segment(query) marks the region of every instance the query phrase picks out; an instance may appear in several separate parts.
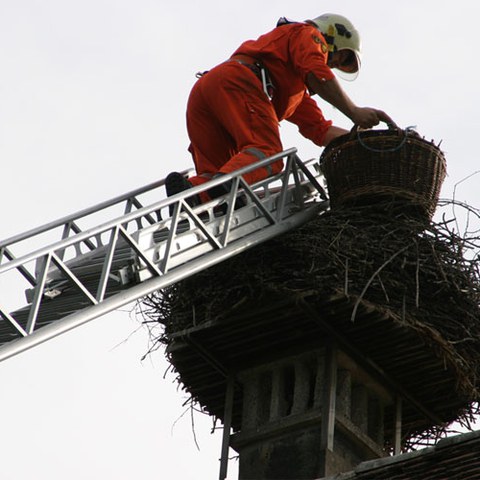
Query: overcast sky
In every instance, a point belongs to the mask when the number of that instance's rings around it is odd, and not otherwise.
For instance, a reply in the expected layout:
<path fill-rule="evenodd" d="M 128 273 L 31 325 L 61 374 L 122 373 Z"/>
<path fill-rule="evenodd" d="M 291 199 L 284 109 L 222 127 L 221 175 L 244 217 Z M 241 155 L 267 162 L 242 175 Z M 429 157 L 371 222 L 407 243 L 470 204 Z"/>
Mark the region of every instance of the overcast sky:
<path fill-rule="evenodd" d="M 403 2 L 337 0 L 330 3 L 245 0 L 241 2 L 214 1 L 106 0 L 0 0 L 0 155 L 2 162 L 1 197 L 4 215 L 0 228 L 2 239 L 165 177 L 171 171 L 191 167 L 184 119 L 186 101 L 197 71 L 205 70 L 228 58 L 241 42 L 270 30 L 280 16 L 303 20 L 331 11 L 348 16 L 361 32 L 363 40 L 362 72 L 354 83 L 341 83 L 356 103 L 385 109 L 401 127 L 416 125 L 418 133 L 441 143 L 447 157 L 449 174 L 441 196 L 452 198 L 454 185 L 479 170 L 477 143 L 480 130 L 478 88 L 478 26 L 480 3 L 471 1 L 407 0 Z M 149 337 L 128 311 L 117 311 L 0 365 L 1 398 L 0 475 L 2 480 L 158 479 L 193 480 L 218 478 L 220 435 L 210 435 L 211 420 L 195 414 L 195 430 L 201 450 L 196 450 L 189 413 L 181 418 L 185 396 L 175 387 L 173 375 L 163 376 L 167 365 L 160 352 L 141 363 Z M 281 129 L 285 148 L 297 147 L 302 159 L 320 156 L 321 150 L 300 137 L 294 128 L 285 124 Z M 456 197 L 478 207 L 479 176 L 474 175 L 457 187 Z M 326 116 L 345 128 L 352 128 L 350 121 L 319 100 Z M 232 461 L 230 479 L 236 478 L 236 469 Z M 0 284 L 3 294 L 10 288 Z"/>

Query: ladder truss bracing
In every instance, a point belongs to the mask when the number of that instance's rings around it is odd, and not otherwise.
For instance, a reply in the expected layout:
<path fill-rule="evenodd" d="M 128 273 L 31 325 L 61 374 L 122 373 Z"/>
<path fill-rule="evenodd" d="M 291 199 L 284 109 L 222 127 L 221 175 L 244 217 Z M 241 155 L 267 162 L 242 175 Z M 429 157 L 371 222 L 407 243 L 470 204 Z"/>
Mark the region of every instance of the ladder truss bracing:
<path fill-rule="evenodd" d="M 167 198 L 164 192 L 165 180 L 160 181 L 25 233 L 0 242 L 0 283 L 2 295 L 11 290 L 22 294 L 0 298 L 0 360 L 3 360 L 174 283 L 304 223 L 329 207 L 314 160 L 304 163 L 298 157 L 295 149 L 290 149 L 232 173 Z M 257 168 L 264 167 L 280 159 L 284 160 L 284 171 L 254 185 L 248 185 L 241 176 Z M 223 183 L 230 185 L 230 191 L 224 196 L 192 208 L 188 198 Z M 244 206 L 236 208 L 234 200 L 241 195 Z"/>

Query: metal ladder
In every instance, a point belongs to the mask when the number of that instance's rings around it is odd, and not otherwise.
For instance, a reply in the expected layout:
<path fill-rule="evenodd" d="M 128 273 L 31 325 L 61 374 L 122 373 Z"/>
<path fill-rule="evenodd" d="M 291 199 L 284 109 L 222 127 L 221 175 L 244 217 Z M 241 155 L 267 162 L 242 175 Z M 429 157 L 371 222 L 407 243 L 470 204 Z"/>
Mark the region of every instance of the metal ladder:
<path fill-rule="evenodd" d="M 258 244 L 299 226 L 328 208 L 328 201 L 321 184 L 317 164 L 314 160 L 304 163 L 297 156 L 296 149 L 292 148 L 234 172 L 165 199 L 163 180 L 43 226 L 0 242 L 0 293 L 0 344 L 0 361 L 19 353 L 196 273 Z M 285 167 L 282 173 L 249 186 L 242 178 L 243 174 L 272 163 L 284 158 Z M 202 191 L 227 182 L 232 182 L 229 194 L 193 208 L 186 201 Z M 246 201 L 243 207 L 235 209 L 235 198 L 241 194 Z M 143 197 L 155 197 L 154 202 L 145 207 Z M 119 208 L 123 211 L 112 218 L 112 210 Z M 9 295 L 10 290 L 22 295 Z M 38 248 L 42 243 L 48 246 Z"/>

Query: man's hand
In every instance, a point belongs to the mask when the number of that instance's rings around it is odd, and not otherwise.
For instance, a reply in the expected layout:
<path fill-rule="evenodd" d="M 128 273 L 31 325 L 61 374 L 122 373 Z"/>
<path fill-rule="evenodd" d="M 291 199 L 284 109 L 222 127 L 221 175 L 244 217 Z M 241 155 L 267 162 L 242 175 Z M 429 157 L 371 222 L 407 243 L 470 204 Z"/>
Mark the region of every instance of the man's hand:
<path fill-rule="evenodd" d="M 377 125 L 382 121 L 391 126 L 396 127 L 396 125 L 389 115 L 387 115 L 384 111 L 369 107 L 355 107 L 350 118 L 355 124 L 362 128 L 371 128 Z"/>

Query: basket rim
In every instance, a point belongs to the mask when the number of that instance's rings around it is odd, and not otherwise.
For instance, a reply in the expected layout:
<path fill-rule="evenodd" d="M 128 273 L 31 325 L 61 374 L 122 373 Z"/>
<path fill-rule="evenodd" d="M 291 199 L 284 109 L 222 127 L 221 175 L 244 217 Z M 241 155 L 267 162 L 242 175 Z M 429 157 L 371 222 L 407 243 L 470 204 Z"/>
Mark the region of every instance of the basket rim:
<path fill-rule="evenodd" d="M 373 153 L 394 153 L 402 148 L 407 144 L 411 145 L 413 144 L 420 145 L 434 151 L 444 159 L 443 153 L 437 145 L 433 141 L 428 141 L 420 136 L 418 133 L 412 130 L 390 129 L 385 129 L 381 130 L 366 130 L 361 132 L 352 130 L 348 133 L 335 138 L 325 147 L 320 157 L 320 163 L 324 162 L 333 155 L 344 149 L 358 146 L 363 147 L 368 151 L 370 150 L 367 145 L 363 145 L 363 141 L 370 143 L 380 140 L 386 141 L 393 140 L 398 142 L 398 148 L 381 150 L 373 149 Z"/>

